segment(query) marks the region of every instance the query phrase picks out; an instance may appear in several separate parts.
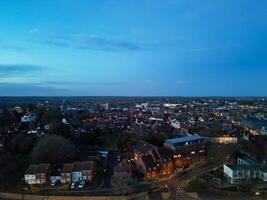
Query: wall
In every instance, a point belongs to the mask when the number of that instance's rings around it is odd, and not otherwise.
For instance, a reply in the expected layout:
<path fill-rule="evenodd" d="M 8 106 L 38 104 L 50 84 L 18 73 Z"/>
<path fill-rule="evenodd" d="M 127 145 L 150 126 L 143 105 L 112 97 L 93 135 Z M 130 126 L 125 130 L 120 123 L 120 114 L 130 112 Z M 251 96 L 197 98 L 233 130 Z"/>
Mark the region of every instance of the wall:
<path fill-rule="evenodd" d="M 147 192 L 142 192 L 144 193 L 139 193 L 127 196 L 48 196 L 34 195 L 24 194 L 24 195 L 17 193 L 0 193 L 0 198 L 4 199 L 15 200 L 128 200 L 141 199 L 148 200 Z"/>

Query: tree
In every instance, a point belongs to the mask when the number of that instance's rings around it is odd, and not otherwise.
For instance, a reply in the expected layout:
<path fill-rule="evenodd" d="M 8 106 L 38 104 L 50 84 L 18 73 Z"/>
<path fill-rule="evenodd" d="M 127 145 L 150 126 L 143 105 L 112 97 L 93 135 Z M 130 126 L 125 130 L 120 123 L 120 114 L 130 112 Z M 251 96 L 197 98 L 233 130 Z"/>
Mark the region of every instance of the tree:
<path fill-rule="evenodd" d="M 130 186 L 135 184 L 136 182 L 136 181 L 130 174 L 124 173 L 117 173 L 119 174 L 114 174 L 112 177 L 111 182 L 112 186 L 118 191 L 122 190 L 122 195 L 124 195 L 126 190 L 130 188 Z"/>
<path fill-rule="evenodd" d="M 16 154 L 27 154 L 31 152 L 34 146 L 36 139 L 35 141 L 35 137 L 31 136 L 26 136 L 23 134 L 19 134 L 15 136 L 11 143 L 12 152 Z"/>
<path fill-rule="evenodd" d="M 233 158 L 237 151 L 238 147 L 236 144 L 207 144 L 207 160 L 211 163 L 216 163 L 229 161 L 230 158 Z"/>
<path fill-rule="evenodd" d="M 43 162 L 55 164 L 60 164 L 65 162 L 69 162 L 73 160 L 75 156 L 75 149 L 73 144 L 69 141 L 61 136 L 55 135 L 50 135 L 43 138 L 42 138 L 38 141 L 32 152 L 31 157 L 33 161 L 33 162 L 38 163 Z"/>

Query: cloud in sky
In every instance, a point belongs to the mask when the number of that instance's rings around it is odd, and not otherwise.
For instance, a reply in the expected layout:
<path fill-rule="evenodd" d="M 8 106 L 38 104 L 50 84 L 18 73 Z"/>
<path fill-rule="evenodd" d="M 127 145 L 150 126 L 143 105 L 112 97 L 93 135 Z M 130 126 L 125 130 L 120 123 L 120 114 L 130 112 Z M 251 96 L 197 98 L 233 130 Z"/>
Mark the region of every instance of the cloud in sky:
<path fill-rule="evenodd" d="M 13 83 L 0 83 L 0 96 L 49 96 L 53 95 L 57 96 L 61 95 L 64 96 L 68 94 L 68 90 L 64 89 L 60 89 L 48 86 L 42 86 L 38 84 L 28 83 L 19 83 L 21 84 Z"/>
<path fill-rule="evenodd" d="M 56 46 L 61 47 L 65 47 L 69 48 L 69 47 L 81 50 L 87 50 L 108 51 L 140 51 L 148 49 L 137 43 L 133 42 L 120 38 L 109 38 L 101 37 L 97 35 L 86 34 L 82 34 L 62 35 L 53 34 L 48 36 L 42 37 L 38 36 L 33 39 L 33 42 Z"/>
<path fill-rule="evenodd" d="M 11 44 L 6 44 L 8 43 L 2 42 L 0 39 L 0 49 L 7 50 L 23 51 L 25 50 L 25 48 L 20 46 Z"/>
<path fill-rule="evenodd" d="M 44 69 L 42 66 L 37 65 L 19 64 L 0 64 L 0 77 L 7 77 L 24 75 L 28 75 L 33 73 L 38 72 Z"/>

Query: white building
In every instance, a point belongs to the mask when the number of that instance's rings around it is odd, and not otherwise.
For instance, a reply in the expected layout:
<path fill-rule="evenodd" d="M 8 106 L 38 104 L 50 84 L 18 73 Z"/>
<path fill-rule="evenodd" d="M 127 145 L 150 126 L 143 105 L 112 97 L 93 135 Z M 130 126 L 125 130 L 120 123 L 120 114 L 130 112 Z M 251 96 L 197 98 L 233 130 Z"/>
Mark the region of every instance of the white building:
<path fill-rule="evenodd" d="M 136 106 L 134 107 L 142 109 L 147 109 L 149 105 L 149 104 L 147 101 L 146 103 L 136 104 Z"/>
<path fill-rule="evenodd" d="M 232 184 L 237 184 L 249 182 L 249 181 L 258 179 L 263 181 L 266 182 L 267 182 L 267 166 L 263 166 L 245 165 L 228 165 L 224 164 L 223 169 L 225 178 Z"/>
<path fill-rule="evenodd" d="M 180 122 L 178 120 L 174 119 L 172 119 L 171 122 L 171 126 L 176 129 L 180 129 Z"/>
<path fill-rule="evenodd" d="M 21 122 L 24 123 L 34 122 L 36 119 L 36 115 L 33 113 L 29 113 L 24 115 L 21 117 Z"/>
<path fill-rule="evenodd" d="M 26 183 L 29 184 L 35 184 L 37 183 L 36 176 L 37 171 L 39 166 L 37 165 L 30 165 L 25 173 L 24 178 Z"/>

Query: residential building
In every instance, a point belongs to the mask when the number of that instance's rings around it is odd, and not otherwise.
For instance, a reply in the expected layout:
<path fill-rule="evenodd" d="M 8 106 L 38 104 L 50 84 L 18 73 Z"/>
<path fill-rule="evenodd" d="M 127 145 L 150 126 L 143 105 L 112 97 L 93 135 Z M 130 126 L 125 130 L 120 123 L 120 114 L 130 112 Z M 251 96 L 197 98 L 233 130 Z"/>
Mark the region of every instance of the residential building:
<path fill-rule="evenodd" d="M 173 153 L 174 163 L 176 167 L 182 167 L 187 166 L 191 161 L 192 163 L 195 159 L 199 160 L 203 154 L 204 156 L 205 154 L 205 140 L 204 138 L 197 135 L 193 135 L 195 136 L 189 136 L 177 138 L 169 139 L 165 140 L 164 145 L 163 143 L 164 148 L 171 150 Z"/>
<path fill-rule="evenodd" d="M 26 183 L 31 184 L 46 184 L 49 179 L 49 174 L 50 164 L 47 164 L 43 163 L 45 164 L 33 165 L 29 165 L 29 166 L 24 175 L 24 179 Z"/>
<path fill-rule="evenodd" d="M 49 182 L 49 176 L 50 164 L 40 164 L 38 167 L 36 174 L 36 184 L 43 184 L 47 183 L 48 180 Z"/>
<path fill-rule="evenodd" d="M 70 183 L 72 180 L 72 173 L 74 165 L 73 163 L 67 163 L 63 165 L 63 168 L 61 172 L 61 182 L 64 183 Z"/>
<path fill-rule="evenodd" d="M 171 122 L 171 126 L 176 129 L 180 129 L 181 126 L 179 121 L 176 119 L 172 119 Z"/>
<path fill-rule="evenodd" d="M 29 165 L 24 175 L 24 179 L 27 184 L 36 184 L 36 175 L 39 165 Z"/>
<path fill-rule="evenodd" d="M 93 178 L 94 175 L 95 165 L 94 161 L 83 161 L 85 162 L 80 162 L 70 163 L 64 164 L 63 167 L 61 174 L 61 181 L 62 183 L 77 182 L 84 180 L 88 182 L 91 182 Z"/>

